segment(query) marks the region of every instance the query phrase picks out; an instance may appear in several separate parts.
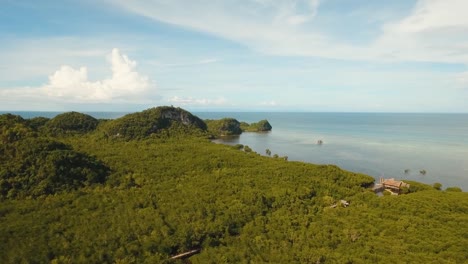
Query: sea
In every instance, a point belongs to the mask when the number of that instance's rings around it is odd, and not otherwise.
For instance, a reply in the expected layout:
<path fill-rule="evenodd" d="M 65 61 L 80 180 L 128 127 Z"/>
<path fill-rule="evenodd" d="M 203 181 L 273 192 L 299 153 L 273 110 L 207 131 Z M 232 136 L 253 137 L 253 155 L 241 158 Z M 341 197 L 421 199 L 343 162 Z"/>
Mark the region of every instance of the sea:
<path fill-rule="evenodd" d="M 203 119 L 217 119 L 230 117 L 250 123 L 267 119 L 273 128 L 270 132 L 246 132 L 239 136 L 219 139 L 214 142 L 231 145 L 240 144 L 247 145 L 264 156 L 267 149 L 280 156 L 287 156 L 289 161 L 299 161 L 317 164 L 334 164 L 346 170 L 370 175 L 377 179 L 381 177 L 413 180 L 429 184 L 441 183 L 443 188 L 457 186 L 468 192 L 468 114 L 394 113 L 301 113 L 259 112 L 192 112 Z M 115 112 L 86 112 L 96 118 L 114 119 L 127 113 Z M 59 112 L 12 112 L 27 118 L 39 116 L 54 117 Z"/>

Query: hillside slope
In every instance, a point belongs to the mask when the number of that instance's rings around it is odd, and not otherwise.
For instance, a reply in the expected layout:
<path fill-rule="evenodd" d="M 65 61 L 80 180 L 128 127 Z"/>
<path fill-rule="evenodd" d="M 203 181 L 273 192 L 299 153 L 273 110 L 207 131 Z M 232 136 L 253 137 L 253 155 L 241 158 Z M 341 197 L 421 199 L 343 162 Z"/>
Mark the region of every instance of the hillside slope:
<path fill-rule="evenodd" d="M 253 152 L 245 152 L 229 146 L 214 144 L 201 137 L 193 136 L 177 128 L 167 137 L 150 137 L 139 140 L 121 140 L 117 138 L 101 138 L 99 129 L 93 133 L 62 138 L 62 142 L 77 152 L 92 156 L 110 168 L 110 173 L 103 184 L 82 185 L 78 188 L 52 195 L 45 194 L 32 199 L 10 198 L 0 201 L 0 263 L 36 262 L 41 263 L 184 263 L 169 259 L 173 255 L 199 248 L 201 253 L 189 258 L 192 263 L 426 263 L 464 263 L 468 257 L 468 193 L 439 191 L 427 186 L 407 195 L 378 197 L 367 188 L 375 180 L 370 176 L 344 171 L 334 165 L 315 165 L 261 156 Z M 330 207 L 342 199 L 349 201 L 350 207 Z"/>

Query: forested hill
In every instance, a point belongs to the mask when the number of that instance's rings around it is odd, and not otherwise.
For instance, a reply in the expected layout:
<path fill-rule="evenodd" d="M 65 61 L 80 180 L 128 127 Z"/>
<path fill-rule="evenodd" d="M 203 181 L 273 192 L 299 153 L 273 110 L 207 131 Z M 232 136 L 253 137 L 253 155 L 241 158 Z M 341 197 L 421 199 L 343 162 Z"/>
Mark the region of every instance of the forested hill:
<path fill-rule="evenodd" d="M 368 187 L 373 183 L 373 177 L 344 171 L 334 165 L 316 165 L 263 156 L 246 149 L 211 143 L 209 129 L 204 122 L 183 109 L 168 107 L 150 109 L 114 120 L 99 120 L 73 111 L 52 119 L 39 118 L 27 119 L 12 115 L 0 115 L 0 263 L 184 263 L 185 260 L 171 260 L 172 256 L 192 250 L 200 250 L 199 254 L 190 257 L 189 262 L 196 263 L 465 263 L 468 255 L 468 194 L 453 187 L 443 191 L 412 181 L 410 194 L 378 197 Z M 348 201 L 349 207 L 341 207 L 340 199 Z"/>

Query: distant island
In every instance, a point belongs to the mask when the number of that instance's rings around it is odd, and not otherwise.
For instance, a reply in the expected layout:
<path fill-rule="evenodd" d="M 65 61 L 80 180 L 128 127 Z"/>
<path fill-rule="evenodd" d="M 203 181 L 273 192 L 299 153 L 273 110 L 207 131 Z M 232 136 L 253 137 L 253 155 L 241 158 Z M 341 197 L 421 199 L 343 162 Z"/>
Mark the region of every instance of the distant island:
<path fill-rule="evenodd" d="M 205 120 L 209 131 L 215 135 L 222 136 L 239 135 L 243 132 L 267 132 L 272 130 L 271 124 L 266 120 L 262 120 L 258 122 L 249 124 L 245 122 L 240 122 L 233 118 L 224 118 L 217 120 Z"/>
<path fill-rule="evenodd" d="M 0 114 L 0 263 L 182 263 L 186 261 L 197 263 L 392 263 L 464 263 L 468 257 L 468 225 L 468 194 L 457 187 L 442 188 L 440 184 L 429 185 L 407 180 L 403 182 L 392 179 L 382 182 L 382 187 L 403 195 L 376 195 L 373 190 L 374 178 L 367 175 L 345 171 L 334 165 L 317 165 L 272 157 L 268 148 L 263 156 L 246 146 L 231 146 L 212 143 L 211 138 L 248 132 L 267 132 L 273 128 L 266 119 L 250 124 L 231 118 L 203 120 L 182 108 L 162 106 L 126 115 L 116 119 L 97 119 L 89 115 L 77 112 L 62 113 L 52 118 L 39 117 L 28 119 L 12 114 Z"/>

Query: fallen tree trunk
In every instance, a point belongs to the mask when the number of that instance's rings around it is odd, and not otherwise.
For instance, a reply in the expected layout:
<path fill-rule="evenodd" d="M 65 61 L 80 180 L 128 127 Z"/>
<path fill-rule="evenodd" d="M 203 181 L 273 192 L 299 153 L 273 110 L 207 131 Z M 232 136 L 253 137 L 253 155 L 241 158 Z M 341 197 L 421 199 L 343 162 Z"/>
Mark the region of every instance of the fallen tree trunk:
<path fill-rule="evenodd" d="M 196 254 L 200 253 L 201 249 L 195 249 L 193 250 L 176 255 L 171 257 L 170 259 L 184 259 L 192 256 Z"/>

